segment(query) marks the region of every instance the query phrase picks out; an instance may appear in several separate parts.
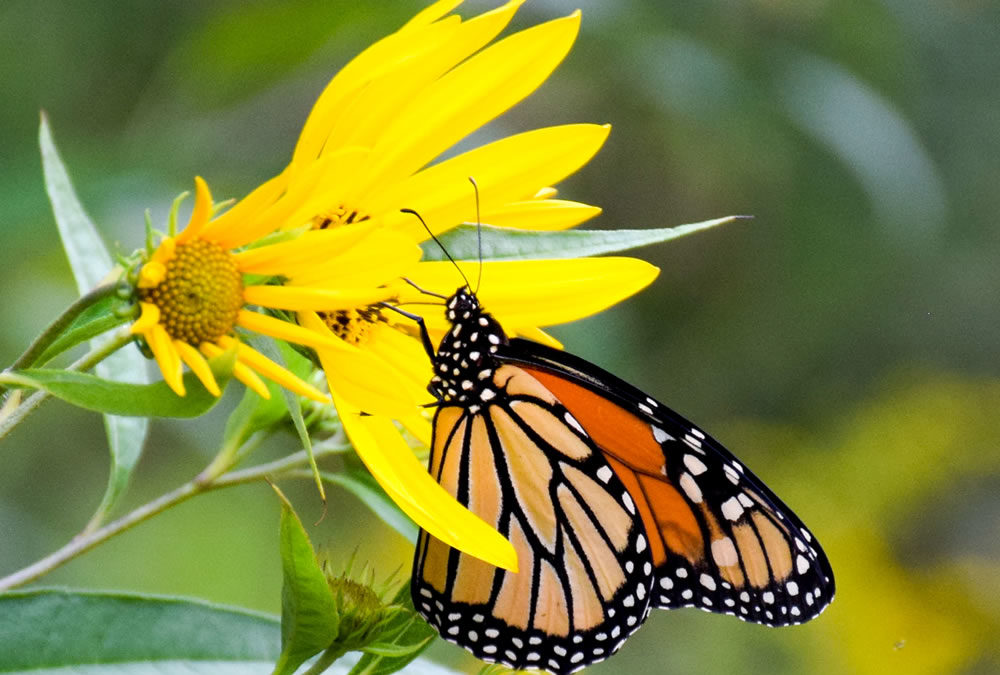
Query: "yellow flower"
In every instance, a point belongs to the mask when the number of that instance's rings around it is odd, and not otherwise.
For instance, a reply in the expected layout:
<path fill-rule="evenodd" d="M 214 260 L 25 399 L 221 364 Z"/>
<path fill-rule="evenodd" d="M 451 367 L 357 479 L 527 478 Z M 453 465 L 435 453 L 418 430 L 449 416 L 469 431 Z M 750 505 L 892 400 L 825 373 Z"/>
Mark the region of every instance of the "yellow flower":
<path fill-rule="evenodd" d="M 339 351 L 318 346 L 317 352 L 327 376 L 340 417 L 357 453 L 390 497 L 421 527 L 448 544 L 503 568 L 516 569 L 516 556 L 508 541 L 457 503 L 429 474 L 393 424 L 391 415 L 368 414 L 373 411 L 339 395 L 344 362 Z M 634 258 L 588 258 L 578 259 L 483 262 L 480 295 L 484 307 L 500 321 L 508 333 L 558 344 L 538 328 L 586 317 L 620 301 L 652 282 L 659 269 Z M 356 314 L 340 328 L 349 331 L 357 352 L 376 356 L 383 364 L 377 376 L 391 379 L 403 398 L 430 402 L 426 388 L 432 375 L 431 363 L 418 337 L 414 322 L 387 309 L 375 314 Z M 464 282 L 452 263 L 427 262 L 416 265 L 407 277 L 422 289 L 448 296 Z M 430 441 L 430 422 L 413 407 L 394 416 L 427 446 Z M 440 310 L 422 313 L 435 345 L 449 328 L 442 302 Z M 408 284 L 397 286 L 399 302 L 427 302 L 427 296 Z M 303 314 L 304 325 L 319 332 L 330 329 L 314 314 Z M 479 273 L 478 263 L 462 263 L 466 277 L 476 279 Z"/>
<path fill-rule="evenodd" d="M 532 229 L 565 229 L 599 214 L 598 207 L 556 199 L 554 185 L 580 168 L 599 150 L 610 130 L 606 125 L 572 124 L 538 129 L 505 138 L 428 166 L 449 148 L 532 93 L 566 56 L 579 30 L 580 12 L 523 30 L 491 44 L 523 2 L 517 0 L 466 21 L 449 14 L 460 2 L 443 0 L 422 11 L 403 28 L 366 49 L 335 76 L 318 99 L 304 127 L 286 174 L 293 177 L 322 164 L 316 191 L 326 198 L 323 208 L 309 215 L 314 229 L 351 229 L 361 223 L 374 223 L 418 242 L 429 237 L 422 224 L 401 208 L 417 210 L 435 233 L 477 218 L 476 199 L 467 177 L 476 178 L 482 223 Z M 418 405 L 427 401 L 432 368 L 411 320 L 375 305 L 298 312 L 299 324 L 340 343 L 316 348 L 334 401 L 352 443 L 382 487 L 416 523 L 445 542 L 504 568 L 516 568 L 514 549 L 498 533 L 462 507 L 432 479 L 400 435 L 392 420 L 401 421 L 423 444 L 430 444 L 430 424 Z M 512 334 L 554 342 L 537 327 L 584 317 L 626 297 L 653 280 L 656 269 L 634 259 L 484 264 L 483 299 Z M 449 296 L 460 280 L 452 266 L 421 262 L 407 276 L 428 289 Z M 427 301 L 416 289 L 399 282 L 392 285 L 395 301 Z M 446 329 L 442 311 L 427 319 L 435 339 Z"/>
<path fill-rule="evenodd" d="M 461 140 L 532 93 L 566 56 L 579 30 L 580 12 L 528 28 L 489 45 L 507 25 L 523 0 L 516 0 L 468 20 L 448 14 L 459 2 L 443 0 L 424 10 L 397 32 L 370 46 L 342 69 L 325 88 L 306 121 L 288 170 L 293 176 L 319 158 L 329 162 L 330 174 L 322 179 L 326 206 L 312 218 L 316 228 L 371 221 L 408 233 L 417 242 L 428 236 L 415 218 L 399 212 L 402 207 L 418 211 L 436 232 L 475 218 L 474 196 L 467 179 L 472 175 L 478 183 L 483 223 L 537 229 L 569 228 L 601 212 L 598 207 L 555 199 L 552 186 L 577 170 L 599 150 L 610 130 L 606 125 L 572 124 L 538 129 L 501 139 L 424 168 Z"/>
<path fill-rule="evenodd" d="M 196 200 L 189 224 L 180 234 L 165 237 L 139 270 L 137 289 L 142 313 L 130 330 L 145 339 L 169 387 L 183 397 L 182 363 L 187 365 L 210 393 L 221 394 L 206 359 L 228 350 L 236 350 L 235 376 L 266 399 L 270 395 L 261 375 L 299 394 L 320 401 L 330 401 L 326 395 L 239 340 L 236 327 L 314 348 L 336 348 L 338 340 L 249 309 L 248 305 L 296 311 L 319 308 L 338 310 L 371 304 L 391 297 L 394 291 L 379 286 L 409 269 L 420 256 L 419 248 L 401 236 L 370 227 L 345 230 L 309 231 L 295 238 L 243 251 L 234 251 L 298 218 L 302 186 L 281 176 L 259 188 L 226 213 L 212 220 L 212 197 L 203 179 L 196 178 Z M 309 285 L 318 268 L 334 282 L 324 288 Z M 246 281 L 245 274 L 264 280 L 276 277 L 289 280 L 281 286 Z"/>

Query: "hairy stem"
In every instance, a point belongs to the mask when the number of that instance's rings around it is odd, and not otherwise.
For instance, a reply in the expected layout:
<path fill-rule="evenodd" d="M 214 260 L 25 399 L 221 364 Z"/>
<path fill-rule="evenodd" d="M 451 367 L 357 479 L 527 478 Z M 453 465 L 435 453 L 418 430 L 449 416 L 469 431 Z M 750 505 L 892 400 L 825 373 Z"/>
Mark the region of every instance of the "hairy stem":
<path fill-rule="evenodd" d="M 128 327 L 121 327 L 113 333 L 111 338 L 104 343 L 93 349 L 71 365 L 67 370 L 82 372 L 90 369 L 132 340 Z M 18 405 L 10 406 L 4 406 L 0 412 L 0 439 L 4 438 L 12 429 L 48 398 L 49 394 L 44 391 L 36 391 Z"/>
<path fill-rule="evenodd" d="M 203 492 L 263 480 L 269 477 L 275 478 L 292 469 L 308 464 L 309 459 L 306 451 L 299 451 L 278 460 L 241 470 L 228 472 L 211 482 L 204 482 L 196 478 L 94 531 L 79 534 L 63 547 L 49 555 L 20 570 L 0 579 L 0 591 L 9 590 L 34 581 L 100 544 L 146 520 Z M 322 454 L 334 454 L 332 449 Z"/>
<path fill-rule="evenodd" d="M 9 370 L 16 370 L 31 367 L 44 352 L 82 312 L 102 299 L 115 293 L 117 285 L 113 283 L 98 286 L 75 301 L 47 327 L 36 338 L 21 356 L 10 366 Z"/>

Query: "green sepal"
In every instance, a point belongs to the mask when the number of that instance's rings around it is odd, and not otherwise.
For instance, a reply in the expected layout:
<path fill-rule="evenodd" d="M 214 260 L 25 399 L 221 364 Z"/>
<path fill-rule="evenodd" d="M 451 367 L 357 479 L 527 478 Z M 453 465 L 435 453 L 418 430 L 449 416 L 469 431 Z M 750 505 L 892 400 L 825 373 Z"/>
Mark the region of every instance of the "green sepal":
<path fill-rule="evenodd" d="M 418 615 L 412 603 L 409 580 L 397 592 L 392 604 L 399 608 L 382 629 L 380 640 L 364 649 L 366 653 L 350 671 L 348 675 L 385 675 L 402 670 L 415 659 L 434 641 L 437 632 Z"/>

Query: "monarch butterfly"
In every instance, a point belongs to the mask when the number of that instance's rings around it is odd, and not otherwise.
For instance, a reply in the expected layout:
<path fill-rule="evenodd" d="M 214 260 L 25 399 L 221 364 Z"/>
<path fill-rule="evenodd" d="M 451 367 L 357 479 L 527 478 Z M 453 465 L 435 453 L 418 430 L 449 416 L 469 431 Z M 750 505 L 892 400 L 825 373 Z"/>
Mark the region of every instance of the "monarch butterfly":
<path fill-rule="evenodd" d="M 796 625 L 817 616 L 834 598 L 833 572 L 824 552 L 795 514 L 723 446 L 682 417 L 634 387 L 578 357 L 526 340 L 508 337 L 466 284 L 445 301 L 451 328 L 432 357 L 435 373 L 429 388 L 438 400 L 428 468 L 437 481 L 463 504 L 508 538 L 517 552 L 520 572 L 511 573 L 456 550 L 421 530 L 416 549 L 410 588 L 415 608 L 444 638 L 465 648 L 481 659 L 519 669 L 543 669 L 558 674 L 573 672 L 614 654 L 654 608 L 696 607 L 771 626 Z M 426 350 L 434 349 L 421 324 Z"/>

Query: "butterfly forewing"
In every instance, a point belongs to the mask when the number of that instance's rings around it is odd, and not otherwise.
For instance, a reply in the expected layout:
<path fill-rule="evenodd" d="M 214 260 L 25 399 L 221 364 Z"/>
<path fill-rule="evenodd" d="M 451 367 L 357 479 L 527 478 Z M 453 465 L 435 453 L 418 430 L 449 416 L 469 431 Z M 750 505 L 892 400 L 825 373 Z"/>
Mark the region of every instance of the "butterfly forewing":
<path fill-rule="evenodd" d="M 524 341 L 513 341 L 520 362 L 530 352 L 532 365 L 522 366 L 553 391 L 588 432 L 635 500 L 650 542 L 656 577 L 652 598 L 653 607 L 666 609 L 687 606 L 732 615 L 748 621 L 776 626 L 801 623 L 819 614 L 833 598 L 834 585 L 829 562 L 804 525 L 762 482 L 718 442 L 656 400 L 580 359 Z"/>
<path fill-rule="evenodd" d="M 413 592 L 416 607 L 448 640 L 458 643 L 484 660 L 501 662 L 516 668 L 543 668 L 557 673 L 570 672 L 605 658 L 618 649 L 648 614 L 653 567 L 645 530 L 626 488 L 577 422 L 547 389 L 522 369 L 502 365 L 490 379 L 493 396 L 474 413 L 466 406 L 441 406 L 437 412 L 430 471 L 460 502 L 508 537 L 518 553 L 520 572 L 507 572 L 451 548 L 422 531 L 416 554 Z"/>

